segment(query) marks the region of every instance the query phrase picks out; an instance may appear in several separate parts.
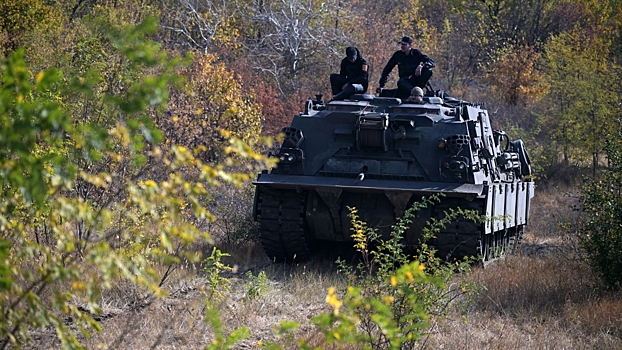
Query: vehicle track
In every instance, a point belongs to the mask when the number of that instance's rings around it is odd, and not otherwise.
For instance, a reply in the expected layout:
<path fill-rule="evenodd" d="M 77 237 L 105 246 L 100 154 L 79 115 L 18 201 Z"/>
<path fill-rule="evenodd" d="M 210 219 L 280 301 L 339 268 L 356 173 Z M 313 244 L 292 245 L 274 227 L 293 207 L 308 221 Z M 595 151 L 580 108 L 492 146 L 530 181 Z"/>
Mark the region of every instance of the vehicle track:
<path fill-rule="evenodd" d="M 297 192 L 292 190 L 273 193 L 263 191 L 259 192 L 258 205 L 258 219 L 261 231 L 261 239 L 265 252 L 272 261 L 280 262 L 285 261 L 299 261 L 308 259 L 312 254 L 312 244 L 314 240 L 310 239 L 306 230 L 305 213 L 308 192 Z M 463 217 L 459 217 L 449 222 L 429 243 L 438 252 L 438 256 L 446 260 L 453 260 L 452 257 L 481 256 L 485 266 L 509 254 L 519 242 L 523 229 L 522 225 L 518 229 L 503 230 L 481 237 L 483 223 L 476 223 Z M 432 211 L 434 219 L 439 220 L 443 219 L 450 208 L 461 208 L 465 210 L 473 210 L 481 214 L 482 210 L 477 203 L 461 200 L 450 199 L 434 206 Z"/>
<path fill-rule="evenodd" d="M 307 259 L 312 255 L 308 245 L 305 228 L 305 209 L 307 193 L 297 193 L 294 191 L 279 191 L 279 194 L 271 194 L 261 190 L 258 200 L 258 204 L 257 219 L 260 224 L 261 236 L 261 241 L 265 251 L 270 259 L 277 262 L 303 260 Z"/>

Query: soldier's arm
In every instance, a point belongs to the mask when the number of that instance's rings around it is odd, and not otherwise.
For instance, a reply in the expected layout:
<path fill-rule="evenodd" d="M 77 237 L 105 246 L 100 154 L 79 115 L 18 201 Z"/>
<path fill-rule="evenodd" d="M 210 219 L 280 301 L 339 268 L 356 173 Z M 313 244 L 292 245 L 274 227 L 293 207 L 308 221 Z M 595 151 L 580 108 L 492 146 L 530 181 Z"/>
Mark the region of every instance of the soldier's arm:
<path fill-rule="evenodd" d="M 380 87 L 384 87 L 388 79 L 389 74 L 390 74 L 393 69 L 397 64 L 397 56 L 398 55 L 394 54 L 393 55 L 387 64 L 384 68 L 381 74 L 381 79 L 380 77 L 379 85 Z"/>

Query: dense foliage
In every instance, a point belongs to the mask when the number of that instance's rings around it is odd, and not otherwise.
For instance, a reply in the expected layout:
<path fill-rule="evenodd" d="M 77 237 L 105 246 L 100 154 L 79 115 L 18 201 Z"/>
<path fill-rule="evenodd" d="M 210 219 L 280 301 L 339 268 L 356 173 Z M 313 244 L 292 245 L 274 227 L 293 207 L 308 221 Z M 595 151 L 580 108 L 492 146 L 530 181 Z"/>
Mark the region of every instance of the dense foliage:
<path fill-rule="evenodd" d="M 581 223 L 580 230 L 583 244 L 588 254 L 588 258 L 596 270 L 600 274 L 607 285 L 616 289 L 622 288 L 622 144 L 619 137 L 616 141 L 608 142 L 605 151 L 610 162 L 610 167 L 604 171 L 600 178 L 587 180 L 582 189 L 582 210 L 586 220 Z"/>

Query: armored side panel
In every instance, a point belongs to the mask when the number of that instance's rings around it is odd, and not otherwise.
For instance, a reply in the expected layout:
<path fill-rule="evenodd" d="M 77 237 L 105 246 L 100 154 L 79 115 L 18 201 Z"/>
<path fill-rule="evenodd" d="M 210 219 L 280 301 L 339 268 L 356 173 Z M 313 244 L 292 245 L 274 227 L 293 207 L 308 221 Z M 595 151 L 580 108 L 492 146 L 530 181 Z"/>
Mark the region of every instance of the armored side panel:
<path fill-rule="evenodd" d="M 473 210 L 488 217 L 484 222 L 475 222 L 461 218 L 449 225 L 431 242 L 443 258 L 456 259 L 477 254 L 487 261 L 511 251 L 528 221 L 530 200 L 533 196 L 534 184 L 528 179 L 531 171 L 528 156 L 521 140 L 511 141 L 504 132 L 492 129 L 487 111 L 476 104 L 450 98 L 442 99 L 438 95 L 425 97 L 423 104 L 403 103 L 400 99 L 367 95 L 356 95 L 349 101 L 307 101 L 304 112 L 294 116 L 290 126 L 283 130 L 286 136 L 276 155 L 280 161 L 276 168 L 261 173 L 255 182 L 256 192 L 253 216 L 260 223 L 262 242 L 266 253 L 276 261 L 306 259 L 325 244 L 351 240 L 350 224 L 348 207 L 356 207 L 360 218 L 388 237 L 391 225 L 416 201 L 433 194 L 442 194 L 441 202 L 419 211 L 404 239 L 409 246 L 420 244 L 422 229 L 430 218 L 443 218 L 447 210 L 458 208 Z"/>

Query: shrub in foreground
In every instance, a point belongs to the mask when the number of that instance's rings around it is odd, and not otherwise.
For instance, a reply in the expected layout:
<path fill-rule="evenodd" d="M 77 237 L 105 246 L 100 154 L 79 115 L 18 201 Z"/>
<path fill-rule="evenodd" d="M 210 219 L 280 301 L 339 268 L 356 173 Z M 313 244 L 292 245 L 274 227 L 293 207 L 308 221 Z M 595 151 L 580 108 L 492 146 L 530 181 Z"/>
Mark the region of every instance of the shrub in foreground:
<path fill-rule="evenodd" d="M 362 258 L 360 263 L 353 267 L 339 260 L 340 270 L 348 276 L 348 286 L 345 291 L 337 291 L 333 286 L 329 290 L 325 301 L 332 307 L 332 312 L 316 316 L 311 320 L 325 336 L 324 345 L 349 344 L 362 349 L 392 349 L 413 348 L 417 346 L 417 341 L 423 338 L 434 321 L 446 315 L 452 305 L 457 305 L 457 299 L 467 303 L 477 291 L 477 287 L 466 280 L 455 281 L 459 274 L 469 272 L 471 261 L 448 263 L 436 257 L 434 249 L 425 243 L 445 225 L 460 216 L 479 219 L 475 213 L 458 209 L 449 213 L 441 220 L 432 219 L 425 228 L 422 243 L 415 256 L 409 255 L 405 249 L 403 237 L 417 211 L 437 201 L 439 197 L 433 197 L 414 204 L 394 226 L 389 239 L 383 240 L 376 230 L 368 227 L 358 216 L 356 208 L 350 208 L 354 245 Z M 284 321 L 278 333 L 288 333 L 299 326 L 295 323 Z M 296 348 L 307 349 L 313 348 L 302 338 Z M 279 345 L 272 343 L 265 346 L 270 349 L 282 349 Z"/>

